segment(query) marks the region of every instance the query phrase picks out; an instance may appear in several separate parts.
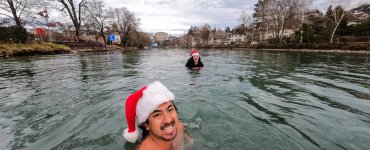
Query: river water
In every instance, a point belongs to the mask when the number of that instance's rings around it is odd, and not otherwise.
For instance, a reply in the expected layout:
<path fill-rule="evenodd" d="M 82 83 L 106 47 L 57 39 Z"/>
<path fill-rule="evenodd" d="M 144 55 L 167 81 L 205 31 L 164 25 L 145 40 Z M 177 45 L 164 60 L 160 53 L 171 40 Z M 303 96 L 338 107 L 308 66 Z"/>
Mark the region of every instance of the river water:
<path fill-rule="evenodd" d="M 0 59 L 0 149 L 133 149 L 134 145 L 126 142 L 121 135 L 126 126 L 123 107 L 125 98 L 140 87 L 155 80 L 162 81 L 176 96 L 175 103 L 179 110 L 179 116 L 186 126 L 195 141 L 193 148 L 197 150 L 214 149 L 356 149 L 370 149 L 370 55 L 271 52 L 251 50 L 200 50 L 202 60 L 206 67 L 198 71 L 187 70 L 184 66 L 191 50 L 182 49 L 153 49 L 135 51 L 55 55 L 4 58 Z"/>

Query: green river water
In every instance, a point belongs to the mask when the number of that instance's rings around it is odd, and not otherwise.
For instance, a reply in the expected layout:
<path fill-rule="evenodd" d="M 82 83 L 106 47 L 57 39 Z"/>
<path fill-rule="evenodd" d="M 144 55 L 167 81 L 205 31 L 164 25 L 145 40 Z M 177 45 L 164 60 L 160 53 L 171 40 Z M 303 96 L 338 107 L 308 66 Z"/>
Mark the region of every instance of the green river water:
<path fill-rule="evenodd" d="M 133 51 L 36 56 L 0 58 L 0 149 L 29 149 L 33 150 L 62 149 L 134 149 L 134 145 L 126 142 L 121 134 L 126 127 L 126 121 L 124 117 L 124 100 L 131 93 L 148 83 L 156 80 L 160 81 L 176 95 L 175 103 L 179 110 L 179 116 L 196 142 L 191 148 L 196 150 L 233 149 L 283 149 L 311 149 L 370 149 L 370 55 L 310 53 L 271 52 L 251 50 L 200 50 L 204 68 L 198 71 L 187 70 L 184 66 L 191 50 L 182 49 L 153 49 Z"/>

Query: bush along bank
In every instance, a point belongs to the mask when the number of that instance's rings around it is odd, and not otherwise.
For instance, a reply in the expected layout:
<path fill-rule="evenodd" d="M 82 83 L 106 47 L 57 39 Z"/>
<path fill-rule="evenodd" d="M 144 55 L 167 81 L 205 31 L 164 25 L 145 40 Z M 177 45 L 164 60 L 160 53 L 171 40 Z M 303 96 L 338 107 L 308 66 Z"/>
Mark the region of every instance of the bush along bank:
<path fill-rule="evenodd" d="M 0 44 L 0 57 L 20 56 L 26 55 L 30 55 L 49 54 L 57 54 L 72 53 L 72 50 L 68 47 L 63 45 L 47 42 L 42 42 L 40 43 L 34 42 L 30 43 L 22 44 L 11 43 L 8 43 Z"/>
<path fill-rule="evenodd" d="M 25 43 L 27 39 L 28 35 L 26 29 L 22 27 L 14 26 L 10 27 L 0 27 L 0 42 L 5 43 L 13 42 L 16 43 Z"/>

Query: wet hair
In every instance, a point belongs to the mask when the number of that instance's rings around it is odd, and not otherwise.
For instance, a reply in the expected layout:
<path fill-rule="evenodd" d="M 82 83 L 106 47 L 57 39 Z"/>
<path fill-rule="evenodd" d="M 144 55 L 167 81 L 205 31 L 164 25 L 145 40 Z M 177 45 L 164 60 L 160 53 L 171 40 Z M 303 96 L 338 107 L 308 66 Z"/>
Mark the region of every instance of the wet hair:
<path fill-rule="evenodd" d="M 141 143 L 143 140 L 144 142 L 144 140 L 149 134 L 149 130 L 146 130 L 145 124 L 149 124 L 149 120 L 147 118 L 146 121 L 140 124 L 139 125 L 138 127 L 142 130 L 142 134 L 138 142 Z M 177 108 L 173 101 L 171 101 L 177 113 L 178 108 L 177 110 Z"/>

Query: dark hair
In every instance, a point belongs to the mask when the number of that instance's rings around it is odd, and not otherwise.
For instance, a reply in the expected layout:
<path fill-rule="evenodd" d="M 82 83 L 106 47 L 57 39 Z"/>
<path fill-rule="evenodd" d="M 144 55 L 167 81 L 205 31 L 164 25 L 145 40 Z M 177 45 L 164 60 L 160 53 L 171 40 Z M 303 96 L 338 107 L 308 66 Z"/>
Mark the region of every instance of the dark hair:
<path fill-rule="evenodd" d="M 147 118 L 146 121 L 140 124 L 139 125 L 138 127 L 142 130 L 142 134 L 138 142 L 140 143 L 148 136 L 149 132 L 150 131 L 146 130 L 145 124 L 149 123 L 149 121 Z"/>
<path fill-rule="evenodd" d="M 192 55 L 188 60 L 188 61 L 192 61 L 194 64 L 194 60 Z M 201 60 L 201 57 L 199 55 L 198 59 L 199 57 L 198 62 L 202 61 Z"/>
<path fill-rule="evenodd" d="M 142 134 L 141 137 L 138 142 L 141 143 L 143 140 L 144 142 L 144 140 L 149 134 L 149 132 L 150 131 L 146 130 L 145 124 L 149 124 L 149 120 L 147 118 L 146 121 L 140 124 L 139 125 L 138 127 L 142 130 Z M 177 110 L 177 108 L 173 101 L 171 101 L 177 113 L 178 108 Z"/>

